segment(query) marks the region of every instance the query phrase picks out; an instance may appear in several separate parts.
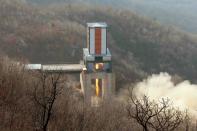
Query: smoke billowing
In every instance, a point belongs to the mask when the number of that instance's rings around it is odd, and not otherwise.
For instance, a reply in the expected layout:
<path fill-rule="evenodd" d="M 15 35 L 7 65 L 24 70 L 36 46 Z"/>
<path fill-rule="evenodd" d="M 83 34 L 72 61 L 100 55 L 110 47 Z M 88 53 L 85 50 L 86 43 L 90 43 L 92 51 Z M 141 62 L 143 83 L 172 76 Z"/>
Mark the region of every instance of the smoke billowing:
<path fill-rule="evenodd" d="M 188 109 L 190 113 L 191 113 L 197 117 L 197 85 L 192 84 L 188 81 L 187 80 L 182 82 L 175 85 L 172 81 L 172 77 L 167 73 L 161 73 L 157 75 L 154 74 L 136 85 L 134 90 L 136 95 L 139 96 L 146 95 L 152 100 L 158 100 L 162 98 L 168 98 L 174 103 L 172 104 L 182 110 Z"/>

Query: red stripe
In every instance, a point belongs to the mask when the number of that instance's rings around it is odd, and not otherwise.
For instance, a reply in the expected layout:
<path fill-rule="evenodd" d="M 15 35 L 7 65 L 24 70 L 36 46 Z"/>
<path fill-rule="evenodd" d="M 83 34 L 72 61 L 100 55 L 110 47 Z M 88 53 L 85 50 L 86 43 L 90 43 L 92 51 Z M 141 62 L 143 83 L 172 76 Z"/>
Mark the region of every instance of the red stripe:
<path fill-rule="evenodd" d="M 95 31 L 95 52 L 98 56 L 99 55 L 101 54 L 101 28 L 96 28 Z"/>

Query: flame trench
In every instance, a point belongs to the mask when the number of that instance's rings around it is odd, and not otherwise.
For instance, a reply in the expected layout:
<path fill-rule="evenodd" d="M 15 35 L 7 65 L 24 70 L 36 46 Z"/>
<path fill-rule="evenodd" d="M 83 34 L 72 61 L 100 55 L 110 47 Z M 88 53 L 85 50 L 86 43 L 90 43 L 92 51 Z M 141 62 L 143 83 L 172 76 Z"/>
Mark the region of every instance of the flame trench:
<path fill-rule="evenodd" d="M 99 64 L 96 64 L 95 67 L 97 71 L 99 68 Z"/>
<path fill-rule="evenodd" d="M 99 79 L 97 77 L 96 82 L 96 95 L 98 98 L 100 90 L 99 83 Z M 100 69 L 100 65 L 98 64 L 95 65 L 96 70 L 99 70 Z"/>
<path fill-rule="evenodd" d="M 99 79 L 96 79 L 96 96 L 99 96 Z"/>

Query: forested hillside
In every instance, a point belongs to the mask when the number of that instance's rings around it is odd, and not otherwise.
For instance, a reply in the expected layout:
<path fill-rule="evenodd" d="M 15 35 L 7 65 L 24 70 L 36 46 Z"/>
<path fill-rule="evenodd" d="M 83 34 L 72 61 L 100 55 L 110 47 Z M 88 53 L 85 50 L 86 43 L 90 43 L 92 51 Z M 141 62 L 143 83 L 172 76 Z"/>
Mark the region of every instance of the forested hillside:
<path fill-rule="evenodd" d="M 196 27 L 197 20 L 197 16 L 196 14 L 197 10 L 196 5 L 197 7 L 197 2 L 194 0 L 148 0 L 150 1 L 144 0 L 26 0 L 29 2 L 35 3 L 39 5 L 39 4 L 43 4 L 60 3 L 79 3 L 77 4 L 83 3 L 94 4 L 92 5 L 110 6 L 114 8 L 123 9 L 128 9 L 132 11 L 134 11 L 141 15 L 143 15 L 152 19 L 156 21 L 158 21 L 166 25 L 171 25 L 176 26 L 181 29 L 189 32 L 196 33 L 197 33 L 197 25 Z"/>
<path fill-rule="evenodd" d="M 187 79 L 197 82 L 197 57 L 197 38 L 190 34 L 178 30 L 172 27 L 164 26 L 154 21 L 141 17 L 134 13 L 127 10 L 121 10 L 103 6 L 91 6 L 87 4 L 54 4 L 46 6 L 42 5 L 38 6 L 28 3 L 24 0 L 1 0 L 0 3 L 0 130 L 3 131 L 49 131 L 102 131 L 126 131 L 131 130 L 138 131 L 143 130 L 147 131 L 152 130 L 158 131 L 162 130 L 183 131 L 196 129 L 196 110 L 196 85 L 191 84 L 187 81 L 177 84 L 172 82 L 179 82 L 180 78 Z M 109 47 L 113 57 L 113 69 L 116 74 L 116 94 L 108 99 L 101 98 L 102 104 L 95 107 L 87 105 L 84 100 L 84 96 L 80 84 L 74 75 L 58 73 L 47 73 L 38 71 L 26 70 L 23 63 L 78 63 L 82 58 L 82 48 L 86 47 L 86 22 L 107 22 L 109 26 L 108 35 L 108 39 Z M 161 99 L 156 100 L 141 92 L 136 92 L 138 85 L 145 85 L 141 88 L 151 89 L 153 87 L 151 94 L 161 95 L 164 92 L 169 92 L 175 96 L 177 101 L 172 101 L 166 97 Z M 123 87 L 133 88 L 134 83 L 140 81 L 147 76 L 145 80 L 135 85 L 134 90 L 128 91 Z M 162 73 L 159 75 L 146 76 L 154 73 L 158 73 L 162 71 L 171 73 L 172 77 L 166 73 Z M 164 89 L 159 92 L 158 89 Z M 98 96 L 92 96 L 93 99 Z M 192 112 L 190 116 L 190 108 Z"/>
<path fill-rule="evenodd" d="M 82 57 L 82 48 L 86 46 L 86 22 L 103 21 L 109 23 L 109 44 L 113 57 L 114 70 L 118 75 L 121 84 L 124 80 L 130 82 L 138 80 L 144 77 L 148 74 L 157 73 L 161 71 L 165 71 L 175 75 L 179 75 L 185 79 L 196 81 L 197 73 L 196 69 L 197 65 L 197 58 L 195 57 L 197 54 L 197 40 L 194 36 L 170 27 L 163 26 L 156 22 L 151 21 L 126 10 L 120 10 L 104 7 L 99 7 L 84 5 L 85 6 L 75 4 L 61 5 L 56 4 L 48 7 L 43 6 L 41 7 L 36 7 L 23 3 L 17 2 L 1 1 L 0 6 L 1 20 L 0 27 L 1 31 L 0 42 L 0 46 L 1 52 L 3 52 L 12 58 L 27 60 L 32 63 L 62 63 L 73 62 L 78 63 Z"/>

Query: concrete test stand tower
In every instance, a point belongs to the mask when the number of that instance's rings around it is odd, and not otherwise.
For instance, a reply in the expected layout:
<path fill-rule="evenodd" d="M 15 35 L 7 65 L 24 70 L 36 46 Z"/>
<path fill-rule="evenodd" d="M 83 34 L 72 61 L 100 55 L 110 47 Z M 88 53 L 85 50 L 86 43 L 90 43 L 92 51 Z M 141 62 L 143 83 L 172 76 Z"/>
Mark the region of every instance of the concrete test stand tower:
<path fill-rule="evenodd" d="M 25 65 L 25 68 L 29 70 L 38 70 L 43 72 L 56 73 L 80 73 L 80 78 L 81 88 L 84 95 L 84 99 L 85 103 L 90 105 L 93 106 L 98 106 L 103 102 L 110 101 L 112 96 L 114 95 L 115 89 L 115 76 L 112 72 L 111 54 L 108 48 L 107 39 L 107 24 L 105 23 L 88 23 L 87 26 L 87 48 L 83 48 L 83 63 L 77 64 L 52 64 L 48 65 L 36 64 L 29 64 Z"/>
<path fill-rule="evenodd" d="M 107 43 L 107 24 L 105 23 L 88 23 L 87 26 L 87 48 L 83 48 L 83 56 L 84 66 L 83 70 L 80 75 L 80 79 L 82 90 L 84 94 L 84 99 L 85 103 L 89 104 L 92 106 L 98 106 L 100 105 L 102 101 L 106 101 L 110 100 L 113 95 L 115 91 L 115 76 L 112 72 L 111 54 L 108 48 Z"/>

